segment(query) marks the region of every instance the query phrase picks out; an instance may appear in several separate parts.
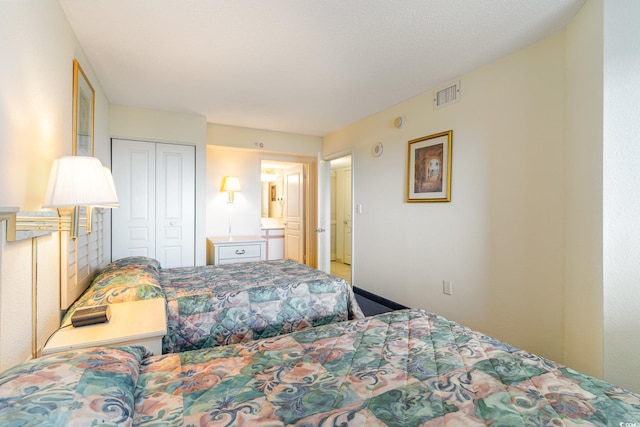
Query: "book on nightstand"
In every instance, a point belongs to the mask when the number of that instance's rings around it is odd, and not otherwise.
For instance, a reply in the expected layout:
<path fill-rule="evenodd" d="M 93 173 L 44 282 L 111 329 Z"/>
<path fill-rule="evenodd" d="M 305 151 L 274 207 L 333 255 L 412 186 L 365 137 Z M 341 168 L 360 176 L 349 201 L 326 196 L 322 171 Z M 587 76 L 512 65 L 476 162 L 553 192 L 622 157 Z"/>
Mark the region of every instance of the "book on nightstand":
<path fill-rule="evenodd" d="M 111 314 L 109 305 L 100 305 L 98 306 L 94 306 L 77 309 L 71 317 L 71 322 L 74 327 L 83 326 L 106 322 L 111 318 Z"/>

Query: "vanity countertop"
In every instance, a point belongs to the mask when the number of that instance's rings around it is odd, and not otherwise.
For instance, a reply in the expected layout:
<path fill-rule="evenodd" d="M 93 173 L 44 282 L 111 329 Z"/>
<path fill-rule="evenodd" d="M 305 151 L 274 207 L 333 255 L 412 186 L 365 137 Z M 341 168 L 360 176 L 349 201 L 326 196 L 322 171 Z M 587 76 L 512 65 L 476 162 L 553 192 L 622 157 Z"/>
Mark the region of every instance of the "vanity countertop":
<path fill-rule="evenodd" d="M 269 225 L 265 226 L 262 226 L 261 229 L 264 230 L 269 230 L 284 229 L 284 226 L 282 225 Z"/>

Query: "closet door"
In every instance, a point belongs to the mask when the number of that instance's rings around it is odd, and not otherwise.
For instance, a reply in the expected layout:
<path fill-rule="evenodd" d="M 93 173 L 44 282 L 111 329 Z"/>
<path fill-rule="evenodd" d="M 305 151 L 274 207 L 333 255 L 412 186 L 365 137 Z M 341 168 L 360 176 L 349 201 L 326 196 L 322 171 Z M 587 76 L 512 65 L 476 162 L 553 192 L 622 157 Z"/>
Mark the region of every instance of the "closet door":
<path fill-rule="evenodd" d="M 191 146 L 113 139 L 112 144 L 112 154 L 113 176 L 121 207 L 112 212 L 112 259 L 135 255 L 143 255 L 157 259 L 166 268 L 195 265 L 195 147 Z"/>
<path fill-rule="evenodd" d="M 164 268 L 183 266 L 193 266 L 195 262 L 195 179 L 195 147 L 191 146 L 164 144 L 156 144 L 156 257 Z"/>
<path fill-rule="evenodd" d="M 156 221 L 155 178 L 156 174 L 155 143 L 113 139 L 112 144 L 112 173 L 120 205 L 119 209 L 112 209 L 112 259 L 117 259 L 129 256 L 146 256 L 156 258 L 156 235 L 155 231 Z"/>

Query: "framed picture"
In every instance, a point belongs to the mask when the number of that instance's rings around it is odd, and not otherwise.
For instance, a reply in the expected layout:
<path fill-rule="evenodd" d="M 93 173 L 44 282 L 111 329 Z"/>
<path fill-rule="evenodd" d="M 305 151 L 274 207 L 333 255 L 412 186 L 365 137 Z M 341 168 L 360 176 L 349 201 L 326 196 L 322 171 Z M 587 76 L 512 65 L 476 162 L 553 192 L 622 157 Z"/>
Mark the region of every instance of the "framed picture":
<path fill-rule="evenodd" d="M 406 197 L 406 202 L 449 202 L 451 198 L 451 170 L 452 130 L 408 141 L 408 163 Z"/>
<path fill-rule="evenodd" d="M 73 93 L 72 154 L 80 156 L 93 156 L 94 152 L 94 118 L 95 92 L 89 81 L 77 60 L 73 61 Z"/>
<path fill-rule="evenodd" d="M 277 189 L 275 184 L 270 184 L 270 197 L 271 201 L 276 201 L 276 191 Z"/>

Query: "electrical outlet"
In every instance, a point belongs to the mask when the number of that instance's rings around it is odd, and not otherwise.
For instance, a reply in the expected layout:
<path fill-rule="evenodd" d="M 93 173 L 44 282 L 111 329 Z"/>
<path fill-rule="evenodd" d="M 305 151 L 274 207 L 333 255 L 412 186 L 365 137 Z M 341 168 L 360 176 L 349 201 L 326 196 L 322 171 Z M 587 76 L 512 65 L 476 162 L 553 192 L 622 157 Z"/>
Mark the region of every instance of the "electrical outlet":
<path fill-rule="evenodd" d="M 445 281 L 447 280 L 443 281 L 443 293 L 447 295 L 452 295 L 452 285 L 451 281 Z"/>

